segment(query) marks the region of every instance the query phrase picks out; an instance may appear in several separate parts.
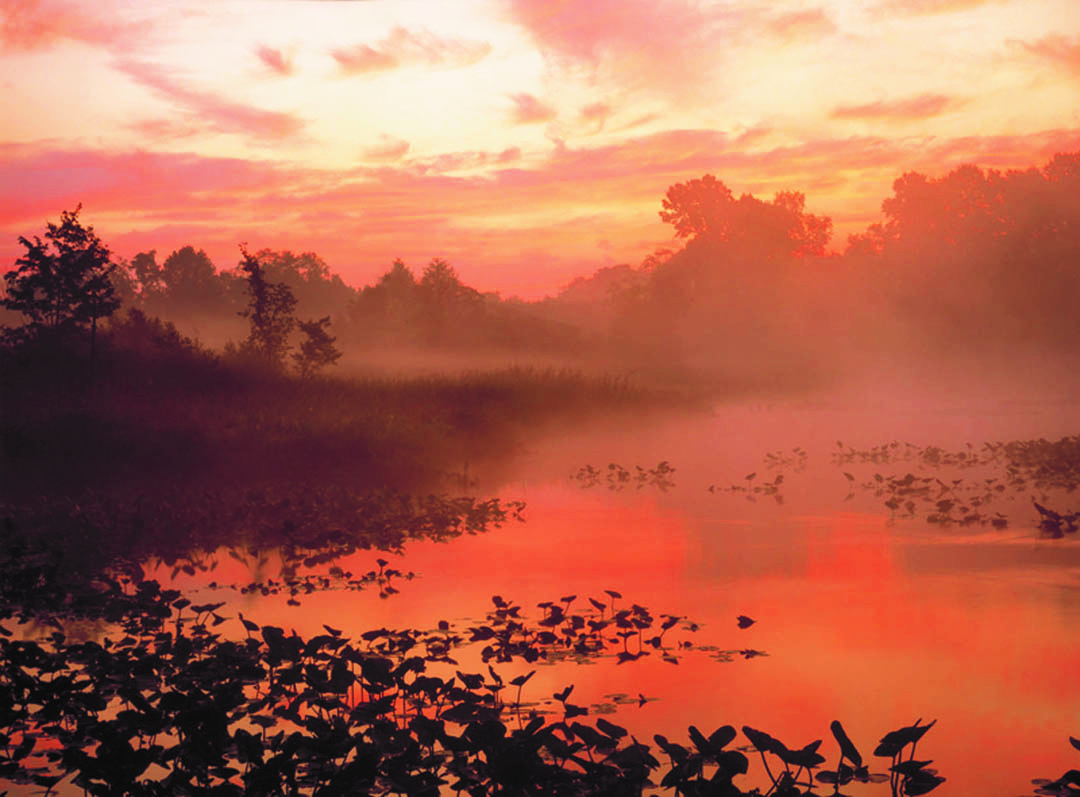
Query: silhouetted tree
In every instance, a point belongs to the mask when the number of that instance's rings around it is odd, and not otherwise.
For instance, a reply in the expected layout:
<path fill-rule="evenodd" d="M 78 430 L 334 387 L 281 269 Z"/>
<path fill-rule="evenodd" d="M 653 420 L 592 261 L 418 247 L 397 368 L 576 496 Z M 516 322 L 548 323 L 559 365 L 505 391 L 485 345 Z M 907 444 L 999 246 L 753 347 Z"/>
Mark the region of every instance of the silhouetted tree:
<path fill-rule="evenodd" d="M 208 310 L 216 304 L 220 304 L 222 291 L 217 272 L 211 260 L 204 250 L 196 250 L 189 245 L 171 253 L 162 265 L 161 278 L 168 308 L 172 314 L 186 314 Z"/>
<path fill-rule="evenodd" d="M 910 171 L 893 182 L 893 194 L 882 202 L 884 220 L 851 237 L 844 257 L 857 271 L 866 273 L 891 314 L 910 322 L 916 332 L 943 349 L 981 347 L 988 344 L 1051 343 L 1075 351 L 1076 335 L 1080 333 L 1075 306 L 1080 290 L 1080 274 L 1076 267 L 1080 253 L 1080 153 L 1058 154 L 1044 167 L 1002 172 L 965 164 L 937 178 Z"/>
<path fill-rule="evenodd" d="M 288 250 L 282 251 L 264 249 L 257 252 L 256 256 L 263 268 L 267 280 L 288 285 L 306 315 L 329 315 L 336 320 L 345 316 L 357 293 L 342 281 L 338 275 L 332 274 L 326 262 L 314 252 L 294 253 Z"/>
<path fill-rule="evenodd" d="M 242 348 L 274 368 L 282 368 L 289 348 L 288 340 L 296 321 L 292 313 L 297 303 L 290 288 L 282 283 L 272 283 L 267 280 L 258 258 L 241 246 L 242 258 L 239 267 L 246 276 L 249 295 L 248 308 L 240 314 L 250 320 L 250 333 Z"/>
<path fill-rule="evenodd" d="M 425 269 L 417 288 L 424 310 L 422 321 L 426 330 L 429 343 L 440 344 L 451 342 L 459 342 L 475 329 L 476 324 L 483 311 L 483 299 L 478 291 L 463 284 L 454 268 L 443 258 L 434 258 Z"/>
<path fill-rule="evenodd" d="M 306 379 L 324 368 L 334 364 L 343 354 L 334 345 L 336 338 L 329 335 L 328 328 L 331 320 L 328 316 L 318 320 L 298 321 L 297 323 L 304 338 L 301 342 L 298 350 L 292 356 L 301 377 Z"/>
<path fill-rule="evenodd" d="M 832 232 L 832 220 L 805 212 L 805 196 L 797 192 L 778 192 L 772 202 L 765 202 L 745 193 L 737 199 L 724 183 L 707 174 L 701 178 L 670 186 L 662 203 L 661 220 L 672 224 L 679 238 L 704 238 L 717 242 L 725 242 L 745 249 L 802 256 L 823 254 Z"/>
<path fill-rule="evenodd" d="M 162 267 L 156 262 L 156 249 L 148 252 L 140 252 L 133 257 L 129 264 L 135 279 L 139 286 L 139 292 L 144 300 L 161 293 L 165 290 Z"/>
<path fill-rule="evenodd" d="M 417 280 L 411 271 L 400 258 L 395 259 L 391 267 L 375 284 L 364 287 L 352 301 L 349 308 L 349 325 L 351 338 L 358 343 L 370 345 L 403 344 L 415 342 L 419 327 L 417 320 L 423 310 L 419 305 Z"/>
<path fill-rule="evenodd" d="M 47 223 L 46 242 L 35 236 L 33 242 L 20 235 L 19 242 L 28 251 L 15 262 L 18 268 L 5 274 L 8 295 L 0 302 L 6 308 L 22 313 L 29 321 L 17 334 L 35 336 L 89 330 L 91 355 L 93 354 L 98 319 L 111 315 L 120 306 L 110 276 L 114 266 L 111 261 L 111 253 L 89 226 L 85 227 L 78 221 L 81 204 L 73 211 L 62 211 L 60 224 Z"/>

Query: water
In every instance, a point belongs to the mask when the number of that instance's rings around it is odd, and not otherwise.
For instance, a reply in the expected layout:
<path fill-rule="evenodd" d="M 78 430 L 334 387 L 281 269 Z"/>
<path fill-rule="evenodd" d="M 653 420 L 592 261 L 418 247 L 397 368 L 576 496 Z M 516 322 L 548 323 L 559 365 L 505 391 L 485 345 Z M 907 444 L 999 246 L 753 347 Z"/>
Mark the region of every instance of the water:
<path fill-rule="evenodd" d="M 586 664 L 498 665 L 505 680 L 538 669 L 522 699 L 553 712 L 552 693 L 573 683 L 573 702 L 610 717 L 647 743 L 658 732 L 684 744 L 689 723 L 708 733 L 723 724 L 758 727 L 796 748 L 820 738 L 830 767 L 839 757 L 828 723 L 839 718 L 875 772 L 887 770 L 887 760 L 870 756 L 881 735 L 919 719 L 939 721 L 917 750 L 947 779 L 936 794 L 1031 794 L 1033 777 L 1055 778 L 1080 762 L 1067 737 L 1080 734 L 1080 546 L 1073 539 L 1042 539 L 1028 493 L 1005 495 L 992 506 L 1010 518 L 1007 529 L 942 527 L 919 518 L 895 518 L 870 491 L 850 488 L 846 470 L 862 485 L 877 473 L 955 476 L 907 462 L 885 465 L 833 464 L 838 439 L 855 450 L 895 440 L 956 449 L 993 440 L 1059 438 L 1076 432 L 1077 406 L 1067 401 L 979 401 L 926 403 L 830 401 L 717 409 L 712 415 L 598 423 L 539 440 L 511 466 L 472 466 L 476 491 L 526 501 L 525 522 L 446 543 L 412 542 L 401 558 L 363 551 L 337 565 L 364 573 L 380 555 L 417 578 L 394 581 L 400 592 L 382 600 L 375 591 L 314 593 L 291 607 L 286 597 L 205 590 L 251 618 L 312 637 L 327 623 L 354 635 L 371 628 L 433 628 L 443 619 L 460 628 L 481 624 L 496 594 L 520 603 L 531 618 L 544 616 L 536 603 L 576 594 L 574 608 L 587 609 L 587 597 L 608 601 L 605 589 L 622 593 L 616 608 L 637 604 L 690 619 L 699 630 L 673 629 L 671 638 L 693 643 L 673 665 L 655 654 L 621 665 L 611 656 Z M 570 477 L 585 465 L 652 468 L 664 460 L 676 468 L 671 489 L 583 487 Z M 213 577 L 220 583 L 251 581 L 252 574 L 222 554 Z M 780 504 L 771 495 L 724 491 L 771 482 L 781 473 Z M 458 652 L 461 669 L 479 673 L 478 645 Z M 768 785 L 756 754 L 741 786 Z M 720 661 L 716 650 L 761 650 L 769 655 Z M 887 794 L 887 786 L 852 784 L 846 794 Z M 1075 496 L 1053 495 L 1057 507 L 1076 509 Z M 960 473 L 966 484 L 988 476 L 985 469 Z M 200 587 L 208 578 L 177 578 L 182 587 Z M 747 630 L 737 627 L 739 614 L 757 620 Z M 767 452 L 780 452 L 772 469 L 762 459 Z"/>

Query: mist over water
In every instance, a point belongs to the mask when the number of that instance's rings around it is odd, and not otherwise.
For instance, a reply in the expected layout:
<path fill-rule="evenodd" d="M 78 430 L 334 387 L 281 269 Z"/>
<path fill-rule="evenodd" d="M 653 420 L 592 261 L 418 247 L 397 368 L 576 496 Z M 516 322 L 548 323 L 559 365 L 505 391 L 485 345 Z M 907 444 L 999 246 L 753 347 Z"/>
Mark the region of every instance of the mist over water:
<path fill-rule="evenodd" d="M 1080 550 L 1077 546 L 1080 402 L 1075 217 L 1077 154 L 1023 173 L 958 169 L 939 179 L 905 174 L 883 206 L 885 221 L 852 238 L 843 254 L 826 253 L 832 221 L 809 212 L 800 193 L 739 197 L 710 176 L 669 188 L 663 214 L 686 244 L 632 266 L 602 270 L 537 303 L 479 293 L 438 257 L 417 274 L 399 260 L 372 286 L 349 288 L 316 254 L 243 249 L 239 271 L 218 271 L 201 250 L 185 246 L 159 264 L 151 251 L 110 272 L 112 317 L 81 309 L 57 329 L 39 321 L 14 329 L 3 348 L 4 566 L 14 568 L 0 607 L 7 618 L 77 602 L 158 595 L 151 578 L 184 595 L 138 629 L 180 643 L 184 624 L 172 612 L 200 603 L 258 660 L 278 657 L 289 632 L 313 639 L 403 630 L 409 643 L 457 645 L 454 661 L 430 654 L 422 666 L 466 684 L 492 662 L 519 679 L 529 710 L 554 723 L 569 685 L 590 718 L 612 715 L 639 738 L 682 738 L 688 725 L 764 728 L 801 749 L 839 718 L 867 752 L 889 730 L 938 719 L 921 749 L 945 777 L 941 794 L 1018 793 L 1073 766 L 1068 740 L 1080 707 Z M 642 625 L 618 638 L 597 633 L 579 650 L 553 635 L 499 659 L 477 644 L 516 605 L 524 621 L 573 637 L 618 603 Z M 71 650 L 44 619 L 18 632 L 61 658 Z M 646 643 L 640 630 L 663 617 L 679 641 Z M 82 631 L 98 642 L 116 631 L 105 612 Z M 8 309 L 37 312 L 13 277 Z M 754 768 L 743 785 L 768 788 L 770 780 Z M 851 794 L 884 793 L 879 784 L 860 783 Z M 292 710 L 267 723 L 306 721 Z M 1023 198 L 1040 197 L 1037 219 Z"/>

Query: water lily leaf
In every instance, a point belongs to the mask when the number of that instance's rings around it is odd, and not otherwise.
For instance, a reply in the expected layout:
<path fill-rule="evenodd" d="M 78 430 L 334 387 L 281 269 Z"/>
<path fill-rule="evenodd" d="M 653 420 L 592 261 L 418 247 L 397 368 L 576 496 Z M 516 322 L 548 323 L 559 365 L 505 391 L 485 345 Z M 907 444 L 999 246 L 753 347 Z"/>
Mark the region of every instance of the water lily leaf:
<path fill-rule="evenodd" d="M 766 733 L 747 726 L 743 726 L 742 731 L 756 749 L 761 752 L 768 752 L 779 755 L 787 750 L 786 746 L 778 740 Z"/>
<path fill-rule="evenodd" d="M 718 775 L 721 771 L 729 781 L 734 775 L 747 773 L 749 768 L 749 762 L 746 756 L 742 753 L 735 750 L 721 752 L 717 757 L 717 762 L 720 768 Z"/>
<path fill-rule="evenodd" d="M 808 768 L 813 768 L 825 761 L 824 757 L 816 752 L 822 743 L 821 740 L 817 740 L 798 750 L 787 750 L 778 754 L 782 761 L 791 765 Z"/>
<path fill-rule="evenodd" d="M 926 732 L 936 724 L 936 719 L 923 727 L 919 725 L 920 719 L 913 725 L 890 732 L 883 737 L 874 752 L 874 756 L 889 757 L 894 757 L 908 744 L 913 744 L 918 742 Z"/>
<path fill-rule="evenodd" d="M 892 771 L 907 777 L 911 777 L 921 773 L 922 769 L 932 763 L 933 760 L 921 761 L 910 759 L 905 761 L 901 762 L 890 768 Z"/>
<path fill-rule="evenodd" d="M 919 774 L 907 780 L 904 784 L 903 790 L 905 794 L 915 797 L 928 793 L 945 781 L 945 778 L 929 772 L 920 772 Z"/>
<path fill-rule="evenodd" d="M 862 766 L 862 757 L 859 752 L 846 733 L 842 725 L 838 720 L 834 720 L 830 726 L 832 732 L 840 747 L 842 756 L 849 761 L 857 768 Z"/>
<path fill-rule="evenodd" d="M 511 680 L 510 683 L 511 685 L 521 687 L 526 683 L 532 678 L 536 671 L 534 670 L 523 676 L 518 676 Z"/>
<path fill-rule="evenodd" d="M 619 739 L 627 735 L 627 730 L 608 721 L 602 718 L 598 718 L 596 724 L 598 729 L 613 739 Z"/>

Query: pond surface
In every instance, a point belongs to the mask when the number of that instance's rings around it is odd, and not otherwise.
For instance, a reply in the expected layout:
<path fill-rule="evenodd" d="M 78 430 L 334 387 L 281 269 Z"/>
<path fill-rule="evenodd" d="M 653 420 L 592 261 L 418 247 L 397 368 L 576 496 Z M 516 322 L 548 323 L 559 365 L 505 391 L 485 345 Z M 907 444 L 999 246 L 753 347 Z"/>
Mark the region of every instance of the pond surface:
<path fill-rule="evenodd" d="M 838 718 L 866 758 L 885 732 L 921 720 L 938 722 L 917 749 L 947 779 L 936 794 L 1031 794 L 1035 777 L 1054 778 L 1080 763 L 1067 737 L 1080 735 L 1080 546 L 1074 538 L 1048 539 L 1039 533 L 1032 497 L 1075 512 L 1076 493 L 1009 490 L 981 508 L 1008 525 L 928 523 L 925 511 L 892 513 L 872 488 L 874 474 L 962 480 L 963 487 L 995 476 L 991 465 L 959 470 L 929 466 L 917 457 L 895 462 L 838 461 L 836 455 L 894 442 L 976 451 L 984 442 L 1062 437 L 1076 433 L 1080 418 L 1075 402 L 975 400 L 933 406 L 855 402 L 720 407 L 711 415 L 595 425 L 539 441 L 510 466 L 470 469 L 471 493 L 525 501 L 524 522 L 446 542 L 410 542 L 402 557 L 365 551 L 334 563 L 346 571 L 367 572 L 380 556 L 413 579 L 395 578 L 396 593 L 381 598 L 377 590 L 316 592 L 289 606 L 288 595 L 206 588 L 208 574 L 176 577 L 174 585 L 223 601 L 253 620 L 313 637 L 328 623 L 353 635 L 378 627 L 432 629 L 444 619 L 460 630 L 483 623 L 495 594 L 515 602 L 534 620 L 545 615 L 535 604 L 577 595 L 572 608 L 585 612 L 590 597 L 628 608 L 632 603 L 686 619 L 667 636 L 674 664 L 659 652 L 620 664 L 614 654 L 583 663 L 496 665 L 506 680 L 538 670 L 521 695 L 534 708 L 554 710 L 551 694 L 573 683 L 575 703 L 590 706 L 590 719 L 605 711 L 645 743 L 657 732 L 684 744 L 690 723 L 707 733 L 724 724 L 759 727 L 795 748 L 821 738 L 830 767 L 838 757 L 828 724 Z M 221 585 L 275 577 L 275 559 L 252 571 L 222 552 L 212 577 Z M 675 469 L 664 488 L 636 475 L 664 461 Z M 479 644 L 456 652 L 462 670 L 480 672 Z M 752 756 L 750 775 L 736 783 L 767 786 L 758 757 Z M 886 794 L 888 786 L 851 784 L 846 794 Z M 887 759 L 871 759 L 871 771 L 886 771 Z M 588 465 L 598 477 L 574 479 Z M 147 574 L 168 581 L 167 569 Z M 756 621 L 740 629 L 740 614 Z M 630 474 L 620 489 L 618 470 Z"/>

